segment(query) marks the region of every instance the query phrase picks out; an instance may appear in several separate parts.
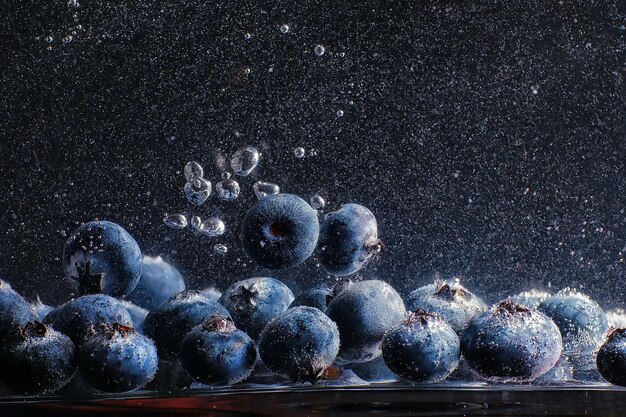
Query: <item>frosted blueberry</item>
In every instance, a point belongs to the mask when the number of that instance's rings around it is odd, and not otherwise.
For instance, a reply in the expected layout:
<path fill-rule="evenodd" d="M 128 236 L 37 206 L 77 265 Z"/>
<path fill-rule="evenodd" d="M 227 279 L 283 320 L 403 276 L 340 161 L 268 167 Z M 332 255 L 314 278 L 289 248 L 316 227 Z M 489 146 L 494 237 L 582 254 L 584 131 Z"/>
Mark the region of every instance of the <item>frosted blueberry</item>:
<path fill-rule="evenodd" d="M 201 177 L 196 177 L 186 183 L 184 187 L 184 192 L 187 198 L 192 204 L 196 205 L 200 205 L 204 203 L 211 193 L 212 187 L 210 181 L 207 180 Z"/>
<path fill-rule="evenodd" d="M 247 176 L 255 169 L 258 164 L 260 157 L 258 150 L 254 147 L 250 146 L 246 146 L 237 150 L 234 154 L 231 160 L 231 167 L 235 175 L 243 176 Z"/>
<path fill-rule="evenodd" d="M 256 181 L 253 186 L 254 192 L 258 199 L 261 199 L 269 195 L 274 195 L 280 193 L 280 188 L 277 184 L 261 181 Z"/>

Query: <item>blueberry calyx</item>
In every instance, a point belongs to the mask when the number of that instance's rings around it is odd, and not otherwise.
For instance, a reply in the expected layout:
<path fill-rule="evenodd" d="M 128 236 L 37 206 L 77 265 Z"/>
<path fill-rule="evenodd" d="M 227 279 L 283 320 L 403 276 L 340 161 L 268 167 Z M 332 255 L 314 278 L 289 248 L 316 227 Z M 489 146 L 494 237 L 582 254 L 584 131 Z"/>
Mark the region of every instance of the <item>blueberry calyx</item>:
<path fill-rule="evenodd" d="M 440 316 L 426 311 L 422 309 L 418 309 L 409 313 L 405 321 L 405 326 L 411 326 L 415 322 L 419 321 L 422 324 L 426 324 L 429 319 L 435 318 L 439 318 Z"/>
<path fill-rule="evenodd" d="M 501 313 L 512 315 L 520 314 L 530 314 L 532 310 L 522 305 L 518 304 L 511 300 L 508 299 L 503 301 L 498 304 L 495 310 L 496 312 Z"/>
<path fill-rule="evenodd" d="M 232 319 L 230 317 L 218 316 L 212 316 L 204 322 L 202 326 L 204 330 L 208 331 L 224 333 L 231 333 L 237 330 Z"/>
<path fill-rule="evenodd" d="M 111 324 L 103 324 L 97 327 L 97 332 L 105 335 L 109 338 L 113 338 L 117 335 L 121 335 L 122 337 L 126 337 L 137 332 L 133 327 L 116 322 Z"/>
<path fill-rule="evenodd" d="M 324 368 L 315 368 L 311 365 L 309 365 L 308 369 L 301 369 L 296 376 L 295 380 L 299 382 L 308 382 L 314 384 L 319 381 L 324 373 Z"/>
<path fill-rule="evenodd" d="M 461 288 L 453 289 L 447 283 L 442 285 L 438 289 L 434 294 L 440 298 L 444 299 L 448 301 L 453 301 L 455 297 L 463 298 L 468 300 L 472 298 L 472 295 L 468 292 Z"/>
<path fill-rule="evenodd" d="M 104 273 L 91 274 L 91 261 L 87 261 L 83 268 L 76 262 L 76 268 L 78 273 L 78 277 L 72 276 L 72 280 L 73 279 L 78 282 L 79 286 L 78 290 L 81 295 L 96 294 L 101 292 L 101 281 L 104 275 Z"/>
<path fill-rule="evenodd" d="M 16 334 L 18 341 L 22 342 L 31 337 L 44 337 L 47 333 L 47 328 L 42 322 L 38 321 L 32 321 L 34 322 L 29 322 L 23 326 L 16 327 Z"/>
<path fill-rule="evenodd" d="M 256 298 L 258 293 L 253 284 L 248 287 L 242 285 L 237 288 L 237 290 L 229 297 L 234 301 L 236 305 L 235 307 L 237 311 L 242 311 L 249 310 L 250 307 L 254 307 L 257 303 Z"/>
<path fill-rule="evenodd" d="M 284 221 L 278 220 L 268 225 L 265 230 L 265 234 L 267 238 L 268 238 L 270 242 L 280 242 L 284 238 L 290 234 L 292 227 L 292 225 Z"/>

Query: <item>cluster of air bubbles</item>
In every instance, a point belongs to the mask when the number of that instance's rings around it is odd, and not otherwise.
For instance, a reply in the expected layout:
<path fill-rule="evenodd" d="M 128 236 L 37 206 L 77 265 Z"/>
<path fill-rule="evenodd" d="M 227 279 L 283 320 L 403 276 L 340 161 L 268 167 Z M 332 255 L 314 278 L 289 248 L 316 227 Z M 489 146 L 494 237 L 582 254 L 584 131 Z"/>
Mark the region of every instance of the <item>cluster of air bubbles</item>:
<path fill-rule="evenodd" d="M 231 167 L 235 175 L 242 176 L 246 176 L 250 174 L 257 166 L 260 158 L 260 154 L 256 148 L 252 146 L 244 146 L 236 151 L 231 159 Z"/>
<path fill-rule="evenodd" d="M 316 45 L 314 49 L 314 53 L 318 56 L 320 56 L 324 55 L 325 51 L 325 47 L 322 45 Z"/>
<path fill-rule="evenodd" d="M 316 194 L 310 197 L 310 204 L 313 209 L 318 210 L 322 210 L 324 207 L 326 203 L 323 197 L 318 194 Z"/>
<path fill-rule="evenodd" d="M 254 182 L 253 189 L 256 196 L 259 200 L 269 195 L 274 195 L 280 193 L 280 187 L 276 184 L 268 182 L 260 181 Z"/>
<path fill-rule="evenodd" d="M 295 147 L 293 151 L 295 157 L 298 158 L 303 158 L 305 155 L 305 149 L 302 147 Z"/>

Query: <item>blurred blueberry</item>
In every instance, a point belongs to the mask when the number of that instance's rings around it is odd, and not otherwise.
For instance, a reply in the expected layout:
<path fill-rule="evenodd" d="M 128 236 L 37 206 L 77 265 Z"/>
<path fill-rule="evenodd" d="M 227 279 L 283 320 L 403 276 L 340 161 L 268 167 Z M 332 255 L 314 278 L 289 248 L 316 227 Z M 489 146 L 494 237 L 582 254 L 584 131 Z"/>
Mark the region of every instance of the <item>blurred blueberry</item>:
<path fill-rule="evenodd" d="M 224 291 L 219 301 L 230 313 L 237 327 L 244 331 L 256 341 L 267 323 L 287 309 L 294 299 L 293 293 L 287 286 L 277 279 L 269 277 L 255 277 L 236 282 Z"/>
<path fill-rule="evenodd" d="M 598 351 L 596 359 L 597 367 L 602 377 L 612 384 L 622 386 L 626 386 L 626 328 L 619 328 L 617 329 L 612 329 Z"/>
<path fill-rule="evenodd" d="M 339 334 L 336 324 L 326 315 L 317 308 L 301 306 L 289 309 L 271 321 L 265 328 L 261 334 L 259 344 L 259 352 L 264 364 L 274 372 L 286 376 L 294 381 L 315 383 L 321 376 L 325 369 L 333 363 L 339 350 Z"/>
<path fill-rule="evenodd" d="M 325 313 L 327 306 L 327 298 L 331 292 L 331 288 L 314 288 L 312 289 L 306 290 L 298 295 L 294 300 L 289 307 L 290 308 L 301 306 L 305 306 L 312 307 L 316 308 Z"/>
<path fill-rule="evenodd" d="M 124 300 L 119 301 L 128 312 L 131 318 L 132 326 L 133 328 L 143 334 L 143 327 L 145 319 L 148 315 L 149 311 L 128 301 Z"/>
<path fill-rule="evenodd" d="M 516 303 L 524 305 L 531 308 L 536 309 L 542 302 L 551 297 L 550 293 L 545 291 L 534 289 L 529 290 L 521 292 L 509 298 Z"/>
<path fill-rule="evenodd" d="M 376 358 L 381 354 L 380 345 L 386 333 L 400 324 L 405 314 L 405 308 L 401 297 L 389 284 L 378 280 L 368 280 L 353 283 L 337 295 L 328 305 L 326 313 L 338 326 L 341 342 L 338 358 L 338 363 L 366 362 Z"/>
<path fill-rule="evenodd" d="M 441 381 L 451 374 L 456 368 L 460 359 L 460 341 L 456 332 L 439 316 L 420 310 L 410 314 L 407 320 L 399 327 L 391 331 L 385 336 L 382 346 L 382 354 L 386 365 L 396 374 L 411 381 L 428 383 Z"/>
<path fill-rule="evenodd" d="M 115 297 L 119 297 L 129 294 L 136 286 L 142 272 L 142 257 L 140 249 L 134 238 L 123 228 L 119 225 L 108 221 L 93 221 L 80 226 L 70 237 L 65 244 L 63 254 L 63 265 L 66 277 L 81 295 L 101 293 Z"/>
<path fill-rule="evenodd" d="M 26 300 L 14 290 L 11 287 L 6 281 L 0 280 L 0 346 L 4 346 L 10 335 L 16 327 L 25 325 L 36 318 L 34 312 Z"/>
<path fill-rule="evenodd" d="M 323 268 L 330 274 L 338 276 L 347 276 L 360 270 L 373 256 L 381 251 L 383 247 L 382 243 L 378 238 L 377 224 L 376 219 L 369 209 L 357 204 L 346 204 L 336 211 L 327 215 L 321 226 L 318 244 L 318 257 Z"/>
<path fill-rule="evenodd" d="M 174 294 L 185 290 L 185 282 L 179 271 L 160 257 L 143 256 L 143 267 L 140 278 L 135 289 L 125 298 L 134 304 L 150 311 L 154 311 Z"/>
<path fill-rule="evenodd" d="M 319 225 L 317 213 L 311 206 L 298 196 L 287 194 L 277 194 L 267 196 L 256 203 L 248 212 L 243 221 L 241 234 L 244 248 L 248 255 L 261 266 L 268 269 L 283 269 L 295 266 L 305 261 L 314 251 L 319 233 Z"/>
<path fill-rule="evenodd" d="M 195 327 L 187 334 L 182 342 L 179 356 L 182 365 L 196 381 L 208 384 L 234 384 L 245 379 L 252 373 L 257 359 L 257 351 L 254 343 L 246 333 L 236 329 L 231 317 L 218 315 L 210 318 L 202 324 Z"/>
<path fill-rule="evenodd" d="M 533 380 L 549 371 L 558 361 L 562 351 L 562 342 L 559 330 L 552 320 L 540 312 L 515 303 L 510 300 L 505 300 L 490 310 L 473 317 L 461 337 L 462 352 L 469 366 L 476 372 L 486 378 L 509 380 Z"/>

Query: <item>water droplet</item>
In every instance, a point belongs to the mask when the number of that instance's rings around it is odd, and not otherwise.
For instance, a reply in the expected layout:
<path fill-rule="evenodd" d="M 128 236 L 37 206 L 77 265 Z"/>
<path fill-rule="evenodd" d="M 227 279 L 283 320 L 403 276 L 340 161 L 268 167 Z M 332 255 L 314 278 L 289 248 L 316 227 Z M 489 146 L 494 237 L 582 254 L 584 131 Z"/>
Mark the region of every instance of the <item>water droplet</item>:
<path fill-rule="evenodd" d="M 226 201 L 230 201 L 234 200 L 239 196 L 240 192 L 240 187 L 237 181 L 231 179 L 227 179 L 220 182 L 216 185 L 216 190 L 220 199 Z"/>
<path fill-rule="evenodd" d="M 224 234 L 225 230 L 225 226 L 224 222 L 220 219 L 215 217 L 213 217 L 204 221 L 201 226 L 199 230 L 202 234 L 212 237 L 216 236 L 220 236 Z"/>
<path fill-rule="evenodd" d="M 77 30 L 82 30 L 83 28 L 81 24 L 78 24 L 76 27 Z"/>
<path fill-rule="evenodd" d="M 259 200 L 269 195 L 274 195 L 280 193 L 280 188 L 277 184 L 261 181 L 257 181 L 253 186 L 255 194 Z"/>
<path fill-rule="evenodd" d="M 345 57 L 345 52 L 341 52 L 339 55 L 341 56 L 339 57 L 343 57 L 341 58 Z"/>
<path fill-rule="evenodd" d="M 226 171 L 221 174 L 221 178 L 225 180 L 231 178 L 231 173 Z"/>
<path fill-rule="evenodd" d="M 226 255 L 228 251 L 228 247 L 226 245 L 217 243 L 213 247 L 213 253 L 216 255 L 220 256 L 224 256 Z"/>
<path fill-rule="evenodd" d="M 286 34 L 290 31 L 290 28 L 288 24 L 283 24 L 279 27 L 281 33 Z"/>
<path fill-rule="evenodd" d="M 53 37 L 49 35 L 50 36 L 48 36 L 45 38 L 46 42 L 51 43 L 52 43 L 54 39 Z"/>
<path fill-rule="evenodd" d="M 323 197 L 317 194 L 313 195 L 310 199 L 310 206 L 316 210 L 320 210 L 323 209 L 325 205 L 325 201 Z"/>
<path fill-rule="evenodd" d="M 200 230 L 201 226 L 202 226 L 202 222 L 199 216 L 193 216 L 191 219 L 190 223 L 192 228 L 196 230 Z"/>
<path fill-rule="evenodd" d="M 164 224 L 171 228 L 179 230 L 185 228 L 188 224 L 187 218 L 182 214 L 177 213 L 175 214 L 167 215 L 163 220 Z"/>
<path fill-rule="evenodd" d="M 244 37 L 246 40 L 250 40 L 252 38 L 252 34 L 248 33 L 245 33 Z"/>
<path fill-rule="evenodd" d="M 342 117 L 344 115 L 344 111 L 342 110 L 338 110 L 336 114 L 337 114 L 338 117 Z"/>
<path fill-rule="evenodd" d="M 305 155 L 305 149 L 302 147 L 296 147 L 293 151 L 295 157 L 298 158 L 303 158 Z"/>
<path fill-rule="evenodd" d="M 67 3 L 69 7 L 74 7 L 76 8 L 80 6 L 79 2 L 76 0 L 68 0 L 68 3 Z"/>
<path fill-rule="evenodd" d="M 314 52 L 317 56 L 321 56 L 324 55 L 325 51 L 325 47 L 322 45 L 318 45 L 314 47 Z"/>
<path fill-rule="evenodd" d="M 66 44 L 70 43 L 73 39 L 74 38 L 70 35 L 66 36 L 62 40 L 64 44 Z"/>
<path fill-rule="evenodd" d="M 211 183 L 207 180 L 200 177 L 196 177 L 186 183 L 184 187 L 184 192 L 187 198 L 192 204 L 196 205 L 200 205 L 204 203 L 211 193 Z"/>
<path fill-rule="evenodd" d="M 185 165 L 184 170 L 184 174 L 187 181 L 191 181 L 193 178 L 200 177 L 200 178 L 204 176 L 204 174 L 202 166 L 198 163 L 194 161 L 190 161 Z"/>
<path fill-rule="evenodd" d="M 258 164 L 260 156 L 259 151 L 254 147 L 250 146 L 246 146 L 241 148 L 236 151 L 231 159 L 231 167 L 235 175 L 243 176 L 247 176 L 255 169 Z"/>

